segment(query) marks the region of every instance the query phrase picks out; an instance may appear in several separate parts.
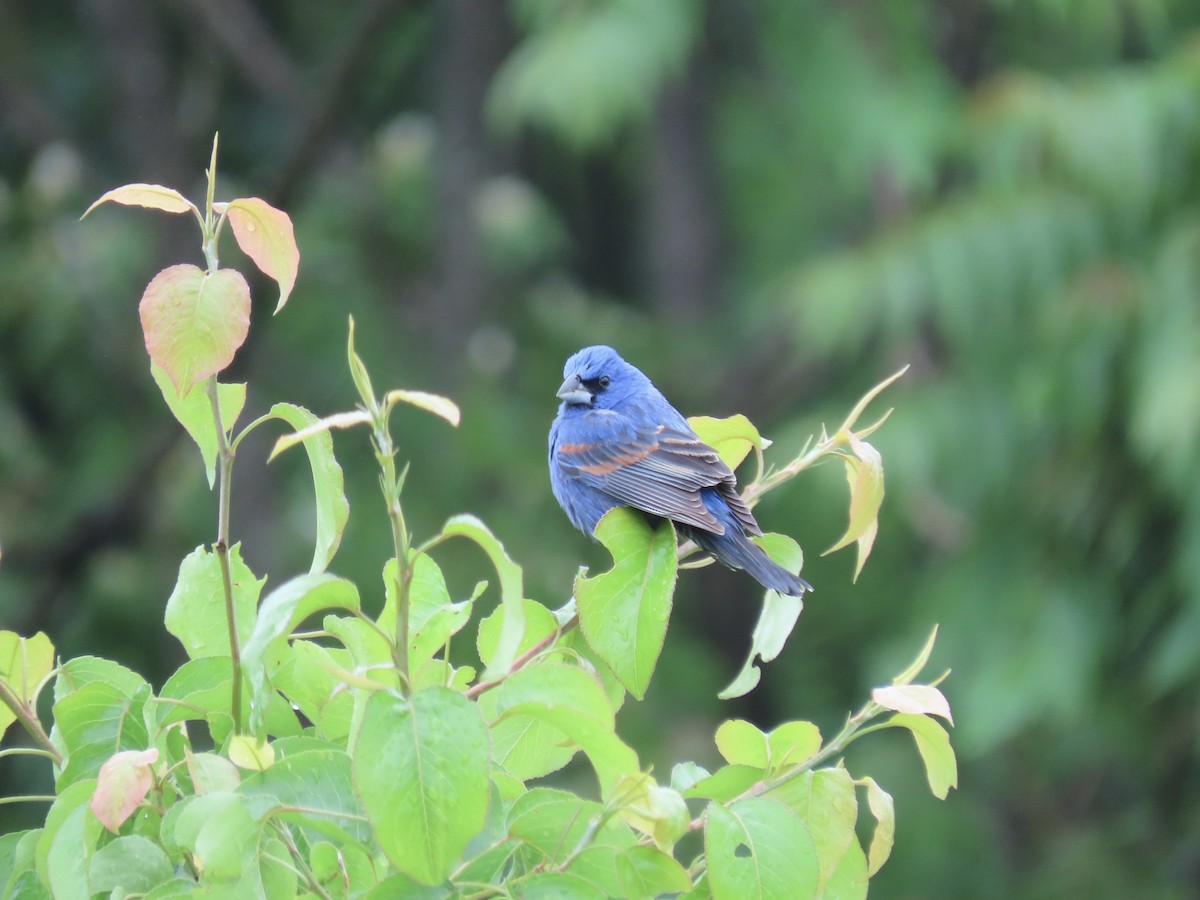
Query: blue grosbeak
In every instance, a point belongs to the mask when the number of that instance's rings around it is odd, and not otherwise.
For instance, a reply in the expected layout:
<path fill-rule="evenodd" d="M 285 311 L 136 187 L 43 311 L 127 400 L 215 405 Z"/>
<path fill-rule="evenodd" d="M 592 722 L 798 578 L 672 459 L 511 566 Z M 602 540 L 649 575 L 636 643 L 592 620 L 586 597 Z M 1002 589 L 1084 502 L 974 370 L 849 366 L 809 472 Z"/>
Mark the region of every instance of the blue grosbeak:
<path fill-rule="evenodd" d="M 762 533 L 752 513 L 737 491 L 735 475 L 712 448 L 702 442 L 687 422 L 641 371 L 623 360 L 611 347 L 593 345 L 574 354 L 564 366 L 564 381 L 556 395 L 563 400 L 549 434 L 549 463 L 553 493 L 574 526 L 591 537 L 603 514 L 622 504 L 674 522 L 678 531 L 719 562 L 731 568 L 745 570 L 767 588 L 796 597 L 811 589 L 806 581 L 772 561 L 748 536 Z"/>

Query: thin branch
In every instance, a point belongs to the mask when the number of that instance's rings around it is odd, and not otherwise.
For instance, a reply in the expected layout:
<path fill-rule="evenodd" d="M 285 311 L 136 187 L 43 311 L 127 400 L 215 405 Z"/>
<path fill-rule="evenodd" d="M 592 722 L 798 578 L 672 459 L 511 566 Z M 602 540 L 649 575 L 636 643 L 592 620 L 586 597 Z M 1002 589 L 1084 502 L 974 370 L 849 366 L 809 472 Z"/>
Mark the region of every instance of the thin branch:
<path fill-rule="evenodd" d="M 60 752 L 50 739 L 41 724 L 34 710 L 11 690 L 11 686 L 0 680 L 0 699 L 11 711 L 27 732 L 34 740 L 57 765 L 62 765 L 63 758 Z"/>
<path fill-rule="evenodd" d="M 208 378 L 207 387 L 218 439 L 218 519 L 217 540 L 214 548 L 220 565 L 231 657 L 231 714 L 235 733 L 242 734 L 241 696 L 242 692 L 242 671 L 230 559 L 230 514 L 232 473 L 234 453 L 223 425 L 218 394 L 218 386 L 216 374 Z"/>
<path fill-rule="evenodd" d="M 505 674 L 495 680 L 474 685 L 464 694 L 468 699 L 472 699 L 487 691 L 499 686 L 511 675 L 525 666 L 543 651 L 554 644 L 562 635 L 576 627 L 580 621 L 577 613 L 558 629 L 540 641 L 519 657 Z"/>

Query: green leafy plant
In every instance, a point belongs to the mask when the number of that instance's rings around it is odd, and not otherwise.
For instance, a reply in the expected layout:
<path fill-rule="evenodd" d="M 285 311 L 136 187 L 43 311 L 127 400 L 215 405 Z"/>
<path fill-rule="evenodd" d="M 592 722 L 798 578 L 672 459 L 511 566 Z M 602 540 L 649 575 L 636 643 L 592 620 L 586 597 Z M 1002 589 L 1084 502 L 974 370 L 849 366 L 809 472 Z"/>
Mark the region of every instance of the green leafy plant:
<path fill-rule="evenodd" d="M 0 632 L 0 727 L 19 722 L 37 745 L 0 751 L 45 756 L 54 769 L 55 795 L 3 798 L 50 804 L 43 827 L 0 837 L 0 897 L 436 897 L 861 896 L 892 850 L 895 821 L 891 797 L 869 776 L 854 777 L 841 760 L 848 745 L 872 731 L 896 727 L 912 732 L 934 795 L 944 798 L 957 779 L 955 757 L 940 719 L 952 719 L 938 682 L 917 683 L 932 651 L 936 629 L 912 665 L 857 710 L 829 740 L 809 721 L 784 722 L 767 732 L 737 718 L 720 724 L 713 740 L 725 764 L 713 771 L 683 761 L 664 779 L 646 770 L 614 725 L 625 695 L 644 696 L 663 647 L 679 570 L 706 564 L 666 521 L 655 527 L 627 509 L 611 511 L 596 532 L 614 560 L 606 573 L 580 571 L 567 602 L 555 609 L 525 596 L 522 570 L 483 521 L 455 514 L 432 536 L 412 533 L 402 503 L 408 472 L 393 434 L 393 414 L 416 408 L 458 425 L 460 409 L 445 397 L 414 390 L 375 391 L 350 327 L 346 359 L 360 400 L 355 409 L 322 417 L 283 402 L 237 431 L 246 387 L 217 380 L 247 335 L 250 296 L 242 274 L 219 265 L 218 242 L 227 222 L 245 255 L 279 284 L 281 310 L 295 281 L 299 258 L 288 216 L 254 197 L 216 203 L 216 143 L 203 211 L 168 187 L 127 184 L 98 199 L 196 216 L 207 268 L 177 264 L 154 276 L 141 300 L 141 318 L 153 376 L 172 412 L 195 441 L 217 499 L 217 537 L 184 558 L 163 619 L 190 657 L 158 690 L 117 662 L 88 656 L 57 662 L 49 638 Z M 231 469 L 244 436 L 274 419 L 289 425 L 271 455 L 304 446 L 313 476 L 316 538 L 311 568 L 267 593 L 231 539 Z M 735 468 L 753 455 L 757 470 L 744 491 L 751 504 L 822 460 L 841 459 L 850 484 L 849 527 L 829 552 L 855 544 L 859 571 L 871 553 L 884 486 L 881 456 L 865 439 L 887 419 L 859 428 L 861 414 L 898 373 L 867 394 L 841 424 L 777 468 L 766 463 L 768 443 L 745 417 L 692 419 L 695 429 Z M 382 609 L 368 613 L 360 586 L 328 572 L 349 515 L 331 431 L 365 428 L 374 454 L 395 554 L 382 566 Z M 747 663 L 721 696 L 745 695 L 781 650 L 802 609 L 801 600 L 767 592 Z M 467 598 L 453 598 L 436 559 L 444 543 L 473 542 L 494 569 L 497 591 L 481 581 Z M 591 764 L 597 786 L 584 795 L 542 782 L 579 753 Z M 761 544 L 775 559 L 798 570 L 804 559 L 795 540 L 768 533 Z M 35 709 L 42 690 L 53 686 L 53 725 L 47 733 Z M 859 841 L 860 796 L 875 824 L 865 848 Z M 474 655 L 452 639 L 475 622 Z"/>

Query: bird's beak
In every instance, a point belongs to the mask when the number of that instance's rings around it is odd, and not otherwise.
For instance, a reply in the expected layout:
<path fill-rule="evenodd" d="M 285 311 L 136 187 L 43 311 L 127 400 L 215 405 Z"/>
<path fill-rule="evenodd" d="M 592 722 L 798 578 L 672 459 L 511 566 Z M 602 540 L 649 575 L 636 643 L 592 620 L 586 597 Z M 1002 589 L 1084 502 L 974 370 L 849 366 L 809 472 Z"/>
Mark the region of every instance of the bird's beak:
<path fill-rule="evenodd" d="M 583 385 L 581 380 L 576 373 L 566 378 L 556 395 L 569 404 L 585 404 L 590 405 L 593 399 L 592 395 Z"/>

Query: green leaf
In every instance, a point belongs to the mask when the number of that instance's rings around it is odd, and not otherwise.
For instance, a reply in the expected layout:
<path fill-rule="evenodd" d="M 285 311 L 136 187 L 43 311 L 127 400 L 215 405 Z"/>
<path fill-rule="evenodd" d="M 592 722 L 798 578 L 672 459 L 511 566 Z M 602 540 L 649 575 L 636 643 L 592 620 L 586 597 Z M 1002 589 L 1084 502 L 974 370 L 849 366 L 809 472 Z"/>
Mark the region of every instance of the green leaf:
<path fill-rule="evenodd" d="M 327 574 L 308 574 L 291 579 L 269 593 L 260 606 L 252 631 L 242 645 L 242 664 L 251 692 L 252 726 L 257 732 L 263 724 L 268 692 L 265 663 L 270 649 L 278 647 L 298 624 L 318 611 L 328 609 L 358 610 L 360 606 L 358 590 L 352 582 Z"/>
<path fill-rule="evenodd" d="M 860 845 L 856 839 L 852 839 L 834 871 L 823 882 L 822 897 L 840 900 L 865 900 L 868 894 L 868 879 L 867 860 Z"/>
<path fill-rule="evenodd" d="M 23 703 L 28 704 L 33 698 L 34 691 L 54 668 L 54 648 L 48 637 L 40 631 L 31 638 L 24 638 L 11 631 L 0 631 L 0 681 Z M 0 704 L 0 737 L 17 718 L 6 704 Z"/>
<path fill-rule="evenodd" d="M 370 678 L 386 687 L 395 688 L 400 684 L 394 666 L 390 643 L 378 629 L 363 619 L 329 615 L 323 620 L 323 627 L 347 648 L 355 671 L 369 673 Z"/>
<path fill-rule="evenodd" d="M 403 403 L 417 407 L 440 417 L 456 427 L 460 424 L 461 414 L 457 405 L 449 399 L 443 396 L 422 391 L 398 389 L 394 389 L 387 392 L 384 398 L 385 403 L 392 405 L 396 403 Z"/>
<path fill-rule="evenodd" d="M 33 848 L 36 844 L 38 833 L 32 830 L 10 832 L 0 836 L 0 897 L 9 898 L 14 896 L 13 888 L 14 882 L 24 874 L 32 875 L 36 880 L 36 872 L 34 868 Z M 41 900 L 47 896 L 44 891 L 30 900 Z M 14 895 L 23 898 L 23 893 Z"/>
<path fill-rule="evenodd" d="M 316 517 L 316 539 L 310 574 L 322 573 L 332 560 L 340 544 L 349 516 L 349 504 L 345 494 L 343 472 L 334 455 L 332 437 L 327 430 L 319 430 L 302 439 L 309 462 L 314 486 Z M 287 422 L 298 432 L 318 423 L 318 418 L 305 408 L 290 403 L 276 403 L 267 415 Z"/>
<path fill-rule="evenodd" d="M 552 611 L 534 600 L 526 599 L 523 603 L 525 626 L 524 634 L 516 649 L 518 657 L 555 632 L 558 627 L 557 621 Z M 499 642 L 504 619 L 503 610 L 497 609 L 481 621 L 478 627 L 476 644 L 479 657 L 486 668 L 495 657 Z"/>
<path fill-rule="evenodd" d="M 938 799 L 945 799 L 950 788 L 957 787 L 957 766 L 955 754 L 950 744 L 948 734 L 942 726 L 928 716 L 898 713 L 885 724 L 907 728 L 912 732 L 924 764 L 931 791 Z"/>
<path fill-rule="evenodd" d="M 766 663 L 778 657 L 803 608 L 802 598 L 784 595 L 774 591 L 766 591 L 764 598 L 764 603 L 752 635 L 752 644 L 746 661 L 734 680 L 717 695 L 721 699 L 732 699 L 749 693 L 759 682 L 762 673 L 755 663 L 756 656 Z"/>
<path fill-rule="evenodd" d="M 828 555 L 856 541 L 858 547 L 858 555 L 854 575 L 855 581 L 871 551 L 878 527 L 878 513 L 884 497 L 884 476 L 881 454 L 871 445 L 852 434 L 848 434 L 848 440 L 854 455 L 842 455 L 850 488 L 850 512 L 848 528 L 842 538 L 821 555 Z"/>
<path fill-rule="evenodd" d="M 636 845 L 636 837 L 628 827 L 616 819 L 605 816 L 601 805 L 565 791 L 542 788 L 536 788 L 520 796 L 513 804 L 508 817 L 508 834 L 523 845 L 517 858 L 526 860 L 526 868 L 560 866 L 570 860 L 570 873 L 601 889 L 604 895 L 618 895 L 620 887 L 616 874 L 616 855 Z M 590 831 L 590 842 L 576 854 Z"/>
<path fill-rule="evenodd" d="M 539 718 L 520 715 L 509 715 L 492 723 L 490 729 L 494 761 L 515 778 L 525 782 L 557 771 L 567 764 L 580 749 L 564 732 Z M 497 691 L 479 697 L 480 706 L 488 720 L 495 720 Z"/>
<path fill-rule="evenodd" d="M 209 273 L 187 263 L 167 267 L 151 280 L 140 301 L 139 310 L 146 346 L 152 361 L 164 370 L 179 393 L 185 396 L 195 384 L 227 367 L 249 332 L 250 290 L 241 274 L 231 268 Z"/>
<path fill-rule="evenodd" d="M 146 893 L 156 886 L 172 879 L 174 868 L 164 851 L 156 844 L 141 835 L 128 835 L 117 838 L 94 853 L 89 868 L 89 889 L 92 893 L 121 892 L 118 896 Z"/>
<path fill-rule="evenodd" d="M 607 895 L 599 888 L 583 878 L 564 872 L 541 872 L 511 881 L 508 886 L 508 896 L 516 900 L 605 900 Z"/>
<path fill-rule="evenodd" d="M 228 718 L 230 714 L 232 669 L 230 657 L 201 657 L 187 662 L 173 673 L 164 684 L 160 694 L 160 701 L 177 701 L 158 705 L 160 710 L 157 722 L 159 728 L 181 721 L 209 719 L 213 713 L 218 713 Z"/>
<path fill-rule="evenodd" d="M 262 272 L 276 281 L 281 291 L 275 312 L 279 312 L 287 301 L 296 281 L 300 256 L 296 243 L 292 221 L 287 214 L 256 197 L 234 199 L 224 207 L 238 245 Z"/>
<path fill-rule="evenodd" d="M 663 894 L 679 893 L 688 890 L 692 885 L 686 869 L 670 855 L 653 847 L 634 846 L 616 856 L 617 874 L 625 897 L 657 897 Z"/>
<path fill-rule="evenodd" d="M 768 798 L 782 802 L 798 815 L 807 828 L 817 855 L 820 874 L 819 889 L 823 890 L 836 871 L 851 844 L 856 844 L 855 829 L 858 813 L 857 800 L 853 781 L 844 768 L 827 768 L 807 772 L 786 782 L 768 794 Z"/>
<path fill-rule="evenodd" d="M 262 824 L 255 819 L 246 800 L 236 794 L 216 792 L 183 801 L 186 805 L 179 813 L 174 826 L 174 837 L 180 846 L 193 854 L 204 883 L 230 884 L 239 881 L 258 852 Z"/>
<path fill-rule="evenodd" d="M 82 779 L 90 779 L 96 776 L 102 764 L 117 752 L 125 750 L 145 750 L 149 741 L 143 713 L 150 691 L 148 685 L 141 686 L 131 697 L 107 682 L 92 682 L 70 693 L 54 705 L 55 731 L 66 759 L 56 780 L 58 791 Z"/>
<path fill-rule="evenodd" d="M 818 861 L 811 837 L 801 820 L 783 804 L 764 798 L 750 798 L 736 803 L 727 808 L 715 803 L 709 807 L 705 830 L 705 845 L 709 882 L 714 900 L 772 900 L 784 897 L 808 897 L 816 895 L 819 875 Z"/>
<path fill-rule="evenodd" d="M 86 807 L 74 807 L 53 832 L 47 824 L 47 834 L 53 834 L 47 855 L 48 884 L 53 897 L 89 897 L 88 876 L 89 859 L 95 845 L 95 837 L 88 838 L 89 824 Z M 96 825 L 93 818 L 90 824 Z"/>
<path fill-rule="evenodd" d="M 176 584 L 167 602 L 165 617 L 166 629 L 181 641 L 191 659 L 213 656 L 229 656 L 230 650 L 221 567 L 217 555 L 202 547 L 198 547 L 181 562 Z M 234 544 L 228 551 L 232 577 L 234 606 L 239 642 L 244 647 L 254 628 L 257 599 L 266 579 L 257 579 L 242 561 L 239 544 Z"/>
<path fill-rule="evenodd" d="M 233 792 L 239 786 L 241 774 L 236 766 L 229 760 L 214 753 L 204 753 L 194 754 L 188 753 L 186 758 L 188 773 L 197 796 L 217 792 Z"/>
<path fill-rule="evenodd" d="M 102 682 L 108 684 L 125 696 L 130 697 L 143 687 L 149 689 L 149 685 L 140 675 L 117 663 L 103 658 L 91 656 L 81 656 L 67 661 L 59 667 L 54 686 L 54 699 L 56 703 L 71 693 L 93 682 Z"/>
<path fill-rule="evenodd" d="M 278 668 L 271 675 L 271 683 L 312 722 L 321 736 L 330 740 L 343 740 L 350 734 L 355 701 L 353 695 L 343 689 L 344 678 L 353 677 L 349 670 L 351 662 L 348 652 L 334 648 L 326 648 L 309 641 L 295 640 L 290 646 L 282 645 L 280 649 L 282 660 Z"/>
<path fill-rule="evenodd" d="M 332 896 L 341 898 L 348 895 L 359 898 L 378 883 L 378 876 L 373 859 L 363 848 L 353 844 L 336 845 L 325 840 L 312 843 L 309 860 L 315 878 L 330 890 Z"/>
<path fill-rule="evenodd" d="M 497 721 L 510 716 L 530 716 L 561 730 L 587 754 L 596 772 L 603 792 L 608 796 L 621 775 L 638 773 L 637 755 L 616 735 L 614 714 L 601 684 L 595 677 L 577 667 L 558 663 L 546 663 L 526 667 L 513 673 L 495 692 L 494 710 Z"/>
<path fill-rule="evenodd" d="M 248 775 L 237 789 L 237 793 L 246 798 L 252 812 L 260 819 L 269 814 L 303 825 L 312 832 L 326 835 L 342 843 L 346 841 L 369 842 L 371 837 L 370 825 L 363 820 L 364 811 L 354 791 L 350 756 L 342 749 L 330 747 L 323 749 L 308 750 L 285 756 L 263 771 Z"/>
<path fill-rule="evenodd" d="M 159 751 L 154 748 L 144 750 L 127 750 L 117 752 L 102 764 L 99 770 L 96 788 L 90 803 L 91 810 L 104 827 L 114 834 L 118 833 L 121 825 L 132 815 L 149 791 L 153 783 L 152 765 L 158 759 Z"/>
<path fill-rule="evenodd" d="M 813 723 L 805 721 L 794 721 L 781 724 L 772 730 L 767 737 L 772 770 L 779 770 L 802 762 L 818 752 L 822 743 L 820 731 Z"/>
<path fill-rule="evenodd" d="M 890 856 L 894 842 L 895 828 L 895 817 L 893 797 L 885 791 L 870 776 L 864 776 L 860 782 L 865 786 L 868 804 L 870 810 L 875 819 L 876 823 L 868 853 L 868 875 L 873 876 L 882 866 Z"/>
<path fill-rule="evenodd" d="M 55 897 L 89 897 L 86 881 L 88 857 L 102 829 L 93 816 L 85 835 L 87 804 L 95 788 L 95 779 L 82 779 L 61 790 L 46 815 L 45 824 L 38 835 L 35 851 L 35 862 L 38 879 L 42 885 L 49 886 Z M 86 835 L 91 837 L 91 842 L 85 842 Z M 69 847 L 70 853 L 64 851 Z"/>
<path fill-rule="evenodd" d="M 353 764 L 354 783 L 382 849 L 397 868 L 424 884 L 435 884 L 447 878 L 472 837 L 484 827 L 490 795 L 488 733 L 478 707 L 453 690 L 434 688 L 403 698 L 381 690 L 370 697 L 357 738 Z"/>
<path fill-rule="evenodd" d="M 477 586 L 475 594 L 465 601 L 452 602 L 442 571 L 435 561 L 423 553 L 413 563 L 409 595 L 409 621 L 410 667 L 414 670 L 441 650 L 452 635 L 457 633 L 469 622 L 474 601 L 485 585 Z M 385 605 L 377 620 L 384 632 L 394 633 L 398 571 L 397 561 L 394 557 L 385 564 L 383 575 L 385 590 Z"/>
<path fill-rule="evenodd" d="M 508 835 L 535 849 L 550 863 L 561 863 L 573 851 L 588 829 L 589 823 L 600 816 L 602 809 L 600 804 L 564 790 L 540 787 L 529 790 L 514 802 L 508 814 Z M 611 825 L 607 823 L 600 827 L 611 829 Z"/>
<path fill-rule="evenodd" d="M 724 721 L 718 728 L 715 735 L 715 742 L 719 751 L 728 763 L 764 769 L 768 766 L 768 753 L 767 736 L 759 729 L 748 721 L 737 719 Z"/>
<path fill-rule="evenodd" d="M 885 708 L 899 712 L 921 715 L 927 714 L 940 716 L 953 724 L 950 708 L 946 698 L 938 688 L 927 685 L 894 685 L 877 688 L 872 691 L 872 700 Z"/>
<path fill-rule="evenodd" d="M 671 775 L 671 786 L 681 792 L 685 792 L 705 778 L 709 777 L 711 773 L 694 762 L 675 763 Z"/>
<path fill-rule="evenodd" d="M 689 799 L 707 799 L 719 802 L 729 802 L 763 779 L 766 771 L 755 767 L 739 765 L 729 765 L 719 769 L 711 775 L 702 779 L 683 792 L 684 796 Z"/>
<path fill-rule="evenodd" d="M 170 410 L 200 449 L 210 489 L 215 484 L 216 464 L 219 440 L 210 399 L 206 392 L 189 391 L 181 395 L 164 370 L 152 361 L 151 373 Z M 244 406 L 247 386 L 243 383 L 231 384 L 218 384 L 217 389 L 223 427 L 228 431 L 232 429 Z"/>
<path fill-rule="evenodd" d="M 764 450 L 772 443 L 762 437 L 755 426 L 744 415 L 739 414 L 720 419 L 706 416 L 689 417 L 688 422 L 703 442 L 716 450 L 724 463 L 731 469 L 735 469 L 741 464 L 752 449 Z"/>
<path fill-rule="evenodd" d="M 85 217 L 104 202 L 113 202 L 128 206 L 137 206 L 155 209 L 174 214 L 179 214 L 191 211 L 199 217 L 200 213 L 194 204 L 177 191 L 161 185 L 144 183 L 132 183 L 108 191 L 90 205 L 81 218 Z"/>
<path fill-rule="evenodd" d="M 614 711 L 619 710 L 624 703 L 627 692 L 610 667 L 589 644 L 579 628 L 571 628 L 560 634 L 554 643 L 554 651 L 563 653 L 565 658 L 575 657 L 581 666 L 589 671 L 599 679 Z M 565 620 L 560 611 L 553 611 L 561 628 Z M 573 612 L 575 606 L 572 602 L 571 607 Z"/>
<path fill-rule="evenodd" d="M 420 900 L 447 900 L 452 896 L 451 892 L 446 886 L 440 885 L 429 886 L 418 883 L 404 873 L 397 873 L 386 878 L 380 882 L 361 899 L 364 900 Z"/>
<path fill-rule="evenodd" d="M 576 578 L 575 593 L 582 631 L 589 644 L 611 668 L 623 685 L 638 699 L 643 698 L 665 639 L 677 573 L 677 542 L 673 526 L 666 519 L 656 528 L 651 527 L 641 514 L 629 508 L 619 507 L 608 512 L 596 526 L 595 536 L 613 556 L 613 567 L 602 575 Z"/>
<path fill-rule="evenodd" d="M 613 791 L 614 800 L 620 803 L 619 814 L 624 821 L 634 828 L 651 837 L 660 850 L 668 851 L 686 833 L 691 817 L 683 797 L 677 790 L 660 785 L 647 773 L 640 773 L 619 779 Z"/>
<path fill-rule="evenodd" d="M 500 542 L 480 520 L 471 515 L 457 515 L 448 520 L 442 531 L 442 535 L 466 537 L 476 543 L 490 558 L 495 568 L 500 582 L 501 602 L 504 618 L 499 639 L 491 665 L 487 665 L 482 680 L 494 680 L 506 672 L 513 662 L 525 631 L 523 600 L 523 576 L 521 568 L 511 560 Z"/>
<path fill-rule="evenodd" d="M 798 572 L 802 570 L 804 562 L 803 550 L 795 540 L 787 535 L 770 532 L 750 538 L 764 550 L 771 559 L 791 572 Z"/>

